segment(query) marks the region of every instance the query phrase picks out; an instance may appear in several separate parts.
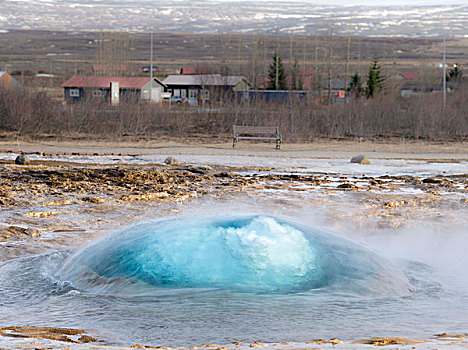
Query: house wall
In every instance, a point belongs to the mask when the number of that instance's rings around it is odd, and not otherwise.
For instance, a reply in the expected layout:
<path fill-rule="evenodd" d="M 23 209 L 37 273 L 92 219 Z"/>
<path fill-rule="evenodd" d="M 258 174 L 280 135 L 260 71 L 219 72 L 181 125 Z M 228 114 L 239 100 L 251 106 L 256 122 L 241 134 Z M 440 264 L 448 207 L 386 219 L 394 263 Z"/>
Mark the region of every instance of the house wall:
<path fill-rule="evenodd" d="M 93 88 L 71 87 L 64 87 L 64 93 L 65 101 L 70 102 L 77 102 L 85 100 L 89 100 L 102 101 L 108 102 L 110 97 L 110 88 Z M 140 89 L 130 89 L 120 88 L 120 101 L 125 102 L 136 101 L 140 101 L 142 95 Z"/>
<path fill-rule="evenodd" d="M 238 90 L 246 90 L 250 89 L 249 85 L 246 82 L 242 81 L 233 87 L 227 86 L 205 86 L 202 90 L 202 87 L 198 85 L 186 86 L 188 85 L 168 85 L 168 87 L 171 91 L 172 96 L 178 96 L 182 97 L 186 99 L 189 105 L 195 106 L 202 102 L 217 101 L 234 98 L 234 92 Z"/>
<path fill-rule="evenodd" d="M 250 89 L 250 87 L 248 83 L 246 81 L 242 80 L 240 82 L 234 86 L 232 90 L 235 91 L 245 91 Z"/>
<path fill-rule="evenodd" d="M 183 98 L 186 99 L 187 103 L 193 106 L 199 105 L 198 104 L 200 95 L 201 87 L 199 86 L 176 85 L 168 85 L 168 89 L 172 90 L 171 91 L 171 96 L 178 96 Z"/>
<path fill-rule="evenodd" d="M 141 90 L 141 100 L 143 101 L 147 101 L 151 99 L 152 102 L 158 103 L 162 102 L 162 93 L 164 90 L 162 86 L 157 83 L 153 83 L 152 94 L 151 98 L 150 99 L 151 89 L 151 84 L 149 81 Z"/>
<path fill-rule="evenodd" d="M 9 74 L 8 73 L 4 73 L 0 78 L 0 87 L 6 89 L 20 89 L 22 85 Z"/>
<path fill-rule="evenodd" d="M 70 102 L 77 102 L 83 99 L 84 93 L 83 88 L 75 87 L 65 87 L 64 90 L 64 95 L 65 101 Z"/>

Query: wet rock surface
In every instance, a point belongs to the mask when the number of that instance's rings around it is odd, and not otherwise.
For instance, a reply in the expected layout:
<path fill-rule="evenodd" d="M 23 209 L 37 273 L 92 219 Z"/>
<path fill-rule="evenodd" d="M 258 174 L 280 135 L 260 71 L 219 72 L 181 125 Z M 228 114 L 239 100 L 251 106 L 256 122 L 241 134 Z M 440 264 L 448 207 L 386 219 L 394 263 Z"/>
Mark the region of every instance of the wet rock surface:
<path fill-rule="evenodd" d="M 267 172 L 262 169 L 244 169 L 214 168 L 209 166 L 191 165 L 178 168 L 169 168 L 162 166 L 84 166 L 58 163 L 54 165 L 6 166 L 0 168 L 0 206 L 4 211 L 4 225 L 26 227 L 30 230 L 2 228 L 0 240 L 15 240 L 19 238 L 37 237 L 37 230 L 61 230 L 65 220 L 78 215 L 103 214 L 96 223 L 111 221 L 126 211 L 129 218 L 139 216 L 134 212 L 144 212 L 155 206 L 177 207 L 183 203 L 207 197 L 217 198 L 242 194 L 271 203 L 293 204 L 297 206 L 323 204 L 333 207 L 338 194 L 347 201 L 356 202 L 361 209 L 353 212 L 353 221 L 359 226 L 365 217 L 373 218 L 373 224 L 376 228 L 405 226 L 407 217 L 437 217 L 447 207 L 463 210 L 468 206 L 468 178 L 463 175 L 440 176 L 435 179 L 415 176 L 338 176 L 334 174 L 290 174 Z M 73 230 L 75 220 L 71 220 L 67 230 Z M 345 211 L 340 214 L 346 218 L 349 212 Z"/>
<path fill-rule="evenodd" d="M 0 227 L 0 241 L 11 240 L 15 240 L 31 238 L 39 237 L 41 236 L 41 232 L 37 229 L 31 228 L 27 228 L 16 226 L 9 226 L 7 227 Z"/>
<path fill-rule="evenodd" d="M 376 346 L 399 345 L 403 345 L 416 344 L 421 343 L 428 342 L 428 340 L 423 340 L 411 339 L 399 337 L 374 337 L 372 338 L 354 341 L 353 344 L 367 344 Z"/>
<path fill-rule="evenodd" d="M 270 169 L 259 168 L 239 169 L 197 165 L 180 167 L 156 166 L 85 166 L 77 164 L 52 163 L 54 164 L 19 166 L 8 164 L 0 168 L 0 205 L 3 225 L 0 229 L 0 240 L 3 245 L 0 260 L 12 259 L 19 256 L 43 253 L 49 250 L 66 249 L 90 240 L 92 237 L 143 218 L 153 207 L 162 215 L 177 213 L 184 203 L 202 203 L 205 198 L 242 204 L 252 198 L 267 211 L 271 209 L 293 212 L 305 206 L 327 209 L 322 216 L 330 224 L 345 223 L 357 230 L 361 229 L 369 234 L 376 230 L 401 228 L 419 222 L 463 220 L 463 214 L 456 218 L 456 213 L 465 213 L 468 206 L 468 176 L 462 175 L 432 176 L 346 176 L 329 173 L 299 174 L 276 173 Z M 306 343 L 286 343 L 238 342 L 228 345 L 209 344 L 203 347 L 241 349 L 252 347 L 287 349 L 288 348 L 333 347 L 346 349 L 360 347 L 392 345 L 422 346 L 419 341 L 395 337 L 379 337 L 361 340 L 354 344 L 336 339 L 313 339 Z M 48 327 L 6 327 L 0 329 L 0 335 L 10 338 L 23 338 L 46 339 L 74 344 L 93 344 L 97 340 L 83 331 Z M 465 334 L 441 333 L 432 342 L 449 342 L 468 347 Z M 169 348 L 156 345 L 141 345 L 133 343 L 135 348 Z M 447 207 L 453 214 L 447 215 Z M 28 243 L 34 237 L 34 245 Z"/>
<path fill-rule="evenodd" d="M 20 326 L 8 327 L 0 328 L 0 335 L 9 337 L 28 338 L 43 339 L 54 340 L 71 343 L 84 343 L 97 342 L 100 341 L 90 336 L 86 335 L 86 331 L 77 329 L 68 328 L 46 327 Z"/>

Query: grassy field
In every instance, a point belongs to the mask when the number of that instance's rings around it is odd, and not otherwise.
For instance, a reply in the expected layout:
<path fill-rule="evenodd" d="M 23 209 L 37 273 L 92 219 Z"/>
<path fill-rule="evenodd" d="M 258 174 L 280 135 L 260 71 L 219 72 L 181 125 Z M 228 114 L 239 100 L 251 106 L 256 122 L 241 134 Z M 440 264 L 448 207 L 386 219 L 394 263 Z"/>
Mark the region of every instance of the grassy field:
<path fill-rule="evenodd" d="M 224 71 L 233 74 L 243 74 L 250 78 L 254 75 L 265 74 L 274 52 L 278 48 L 286 66 L 291 66 L 295 58 L 301 67 L 311 68 L 316 67 L 318 71 L 326 71 L 331 63 L 333 78 L 343 77 L 348 55 L 348 38 L 335 36 L 290 36 L 231 34 L 188 34 L 154 33 L 154 61 L 161 75 L 177 73 L 183 65 L 203 66 L 214 72 Z M 48 31 L 26 30 L 13 30 L 7 33 L 0 33 L 0 70 L 19 73 L 23 72 L 23 83 L 26 76 L 40 72 L 55 73 L 59 80 L 47 83 L 51 87 L 73 74 L 80 73 L 91 74 L 93 62 L 110 65 L 124 63 L 132 66 L 149 65 L 150 49 L 150 33 L 84 32 Z M 439 77 L 438 70 L 429 66 L 441 62 L 442 52 L 441 41 L 436 39 L 382 38 L 350 37 L 348 72 L 353 73 L 357 70 L 364 76 L 372 57 L 377 54 L 388 75 L 393 71 L 417 70 L 422 75 L 434 79 L 433 75 Z M 450 63 L 468 63 L 468 39 L 448 41 L 447 48 L 447 58 Z"/>

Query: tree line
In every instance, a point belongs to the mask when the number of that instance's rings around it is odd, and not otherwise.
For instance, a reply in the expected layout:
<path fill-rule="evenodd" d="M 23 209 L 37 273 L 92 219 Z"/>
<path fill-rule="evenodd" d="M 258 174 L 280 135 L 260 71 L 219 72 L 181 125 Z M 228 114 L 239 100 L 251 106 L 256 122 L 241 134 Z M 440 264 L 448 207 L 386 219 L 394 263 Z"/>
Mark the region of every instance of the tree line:
<path fill-rule="evenodd" d="M 362 77 L 357 70 L 350 78 L 349 81 L 345 81 L 345 89 L 351 97 L 357 98 L 363 96 L 371 98 L 385 91 L 387 78 L 383 71 L 378 57 L 375 55 L 368 69 L 365 84 Z M 300 78 L 298 61 L 295 59 L 290 81 L 292 82 L 288 84 L 287 74 L 282 60 L 278 52 L 276 51 L 270 63 L 268 74 L 268 81 L 267 90 L 288 90 L 302 90 L 303 84 Z M 456 62 L 446 75 L 446 80 L 450 82 L 459 82 L 463 81 L 463 71 L 460 65 Z"/>

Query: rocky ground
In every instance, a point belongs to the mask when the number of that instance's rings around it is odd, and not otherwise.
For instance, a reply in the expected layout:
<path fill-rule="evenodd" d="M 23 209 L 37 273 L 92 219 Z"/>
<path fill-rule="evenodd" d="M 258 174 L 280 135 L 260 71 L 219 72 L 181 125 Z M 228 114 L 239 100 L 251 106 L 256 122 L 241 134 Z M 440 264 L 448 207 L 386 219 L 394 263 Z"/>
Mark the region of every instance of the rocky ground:
<path fill-rule="evenodd" d="M 468 205 L 468 174 L 427 177 L 417 176 L 344 176 L 328 173 L 304 174 L 281 174 L 262 167 L 239 168 L 180 164 L 169 160 L 167 165 L 90 165 L 53 161 L 35 161 L 25 165 L 18 165 L 10 160 L 0 163 L 0 261 L 79 245 L 107 232 L 155 214 L 162 216 L 185 212 L 188 207 L 216 207 L 232 210 L 261 207 L 263 211 L 288 215 L 311 207 L 322 211 L 325 221 L 333 225 L 347 225 L 370 234 L 377 230 L 404 227 L 423 220 L 433 222 L 460 220 L 465 222 Z M 82 330 L 40 327 L 19 327 L 13 326 L 0 328 L 0 348 L 3 338 L 15 338 L 8 346 L 14 348 L 110 348 Z M 354 344 L 349 341 L 316 339 L 306 343 L 250 344 L 236 343 L 228 345 L 203 345 L 198 348 L 219 349 L 223 348 L 272 347 L 279 349 L 304 349 L 338 347 L 349 349 L 368 344 L 379 346 L 386 345 L 398 345 L 408 348 L 429 348 L 446 344 L 467 348 L 466 334 L 453 335 L 444 334 L 423 341 L 400 338 L 376 338 L 361 340 Z M 133 348 L 150 348 L 156 346 L 133 344 Z"/>
<path fill-rule="evenodd" d="M 135 344 L 128 347 L 106 346 L 104 341 L 92 337 L 83 330 L 67 328 L 45 327 L 13 326 L 0 328 L 0 336 L 17 339 L 10 343 L 11 348 L 20 349 L 33 349 L 37 350 L 54 349 L 156 349 L 176 350 L 195 349 L 220 350 L 243 350 L 253 348 L 259 348 L 281 350 L 299 350 L 340 349 L 362 349 L 366 346 L 383 347 L 381 346 L 403 349 L 431 349 L 448 346 L 452 349 L 468 349 L 468 334 L 453 334 L 443 333 L 434 335 L 431 339 L 412 339 L 400 337 L 375 337 L 350 341 L 344 341 L 337 338 L 325 339 L 312 339 L 303 343 L 292 342 L 266 343 L 257 342 L 249 343 L 238 341 L 228 344 L 221 345 L 217 344 L 206 344 L 194 345 L 186 348 Z"/>
<path fill-rule="evenodd" d="M 87 166 L 60 162 L 43 164 L 17 165 L 8 162 L 0 166 L 0 197 L 1 215 L 4 222 L 15 223 L 23 228 L 5 227 L 0 230 L 0 240 L 5 241 L 23 238 L 40 236 L 40 231 L 62 232 L 76 227 L 76 220 L 71 220 L 68 228 L 64 223 L 67 216 L 77 217 L 83 214 L 120 212 L 120 207 L 130 211 L 153 206 L 172 206 L 198 198 L 230 196 L 240 193 L 273 203 L 300 205 L 315 202 L 323 204 L 337 201 L 336 194 L 343 198 L 352 196 L 354 201 L 359 204 L 363 215 L 383 218 L 375 223 L 379 227 L 401 225 L 401 216 L 419 214 L 427 216 L 429 208 L 435 215 L 446 206 L 463 209 L 468 204 L 468 175 L 444 175 L 433 177 L 403 176 L 338 176 L 334 174 L 274 174 L 263 168 L 240 169 L 241 171 L 219 167 L 188 165 L 154 166 L 133 166 L 129 165 L 107 166 Z"/>

